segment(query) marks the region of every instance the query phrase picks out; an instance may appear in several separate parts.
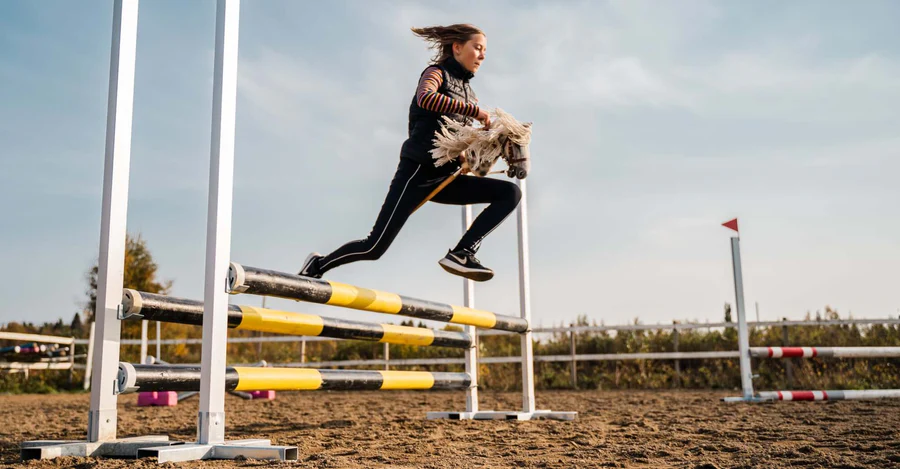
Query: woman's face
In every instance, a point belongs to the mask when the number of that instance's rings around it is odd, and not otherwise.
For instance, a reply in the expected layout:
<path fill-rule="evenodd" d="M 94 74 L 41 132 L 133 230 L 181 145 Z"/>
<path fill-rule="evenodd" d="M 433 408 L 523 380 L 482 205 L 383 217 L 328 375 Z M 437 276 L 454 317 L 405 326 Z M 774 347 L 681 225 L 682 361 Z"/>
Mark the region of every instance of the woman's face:
<path fill-rule="evenodd" d="M 474 74 L 477 72 L 481 64 L 485 60 L 486 44 L 487 46 L 486 37 L 482 34 L 475 34 L 466 43 L 457 43 L 453 45 L 454 57 L 462 66 Z"/>

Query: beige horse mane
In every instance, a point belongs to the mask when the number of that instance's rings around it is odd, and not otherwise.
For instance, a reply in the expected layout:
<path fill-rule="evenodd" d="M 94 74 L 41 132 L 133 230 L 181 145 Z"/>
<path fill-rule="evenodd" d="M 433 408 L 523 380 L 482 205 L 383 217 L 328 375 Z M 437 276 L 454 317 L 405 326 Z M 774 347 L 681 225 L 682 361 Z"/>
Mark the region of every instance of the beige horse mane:
<path fill-rule="evenodd" d="M 457 160 L 458 156 L 464 152 L 471 171 L 475 176 L 485 176 L 499 157 L 511 158 L 504 150 L 504 137 L 510 142 L 525 148 L 530 144 L 531 134 L 531 123 L 521 123 L 512 116 L 501 109 L 497 107 L 492 113 L 492 124 L 490 130 L 467 126 L 444 115 L 440 130 L 435 133 L 434 146 L 431 152 L 437 167 Z M 506 162 L 511 166 L 515 164 L 528 164 L 527 160 L 523 161 Z"/>

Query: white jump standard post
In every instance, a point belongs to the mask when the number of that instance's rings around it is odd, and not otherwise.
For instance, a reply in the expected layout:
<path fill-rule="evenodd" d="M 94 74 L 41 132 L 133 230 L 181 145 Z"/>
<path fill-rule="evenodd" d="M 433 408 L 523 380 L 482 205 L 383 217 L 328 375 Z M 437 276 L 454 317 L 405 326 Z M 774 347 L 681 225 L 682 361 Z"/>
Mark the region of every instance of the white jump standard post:
<path fill-rule="evenodd" d="M 465 325 L 464 330 L 472 339 L 471 346 L 465 351 L 465 371 L 471 378 L 470 388 L 466 390 L 466 412 L 476 412 L 479 410 L 478 401 L 477 376 L 478 378 L 478 346 L 477 327 L 470 325 Z M 474 281 L 469 279 L 464 279 L 464 306 L 468 308 L 475 308 L 475 303 L 474 292 L 475 288 Z M 473 214 L 471 205 L 467 205 L 462 208 L 462 232 L 465 233 L 471 226 L 473 219 Z"/>
<path fill-rule="evenodd" d="M 528 324 L 527 330 L 521 334 L 523 410 L 519 412 L 513 411 L 479 411 L 477 401 L 477 389 L 467 393 L 467 412 L 427 412 L 427 419 L 489 420 L 529 420 L 536 419 L 575 420 L 577 412 L 542 410 L 535 410 L 534 383 L 534 361 L 530 307 L 530 287 L 527 224 L 526 188 L 524 180 L 517 180 L 523 196 L 517 210 L 519 280 L 520 298 L 520 315 Z M 474 389 L 476 382 L 476 376 L 473 372 L 477 371 L 477 349 L 472 349 L 466 356 L 466 371 L 472 373 L 472 384 Z M 474 283 L 468 280 L 465 284 L 466 307 L 469 302 L 474 302 Z M 471 221 L 471 207 L 465 207 L 463 229 L 467 229 Z M 473 333 L 473 344 L 477 344 L 477 334 Z M 474 401 L 470 407 L 470 400 Z"/>
<path fill-rule="evenodd" d="M 154 457 L 160 462 L 176 462 L 201 459 L 231 459 L 242 457 L 261 459 L 296 460 L 299 454 L 296 447 L 272 446 L 268 439 L 225 441 L 225 414 L 224 410 L 228 308 L 227 277 L 230 261 L 236 106 L 240 0 L 218 0 L 217 7 L 209 193 L 202 351 L 197 443 L 164 448 L 152 448 L 138 451 L 138 457 Z"/>
<path fill-rule="evenodd" d="M 742 398 L 749 401 L 753 399 L 752 369 L 750 359 L 749 334 L 746 318 L 746 313 L 744 305 L 744 300 L 739 236 L 731 238 L 735 288 L 735 298 L 737 311 L 738 327 L 738 342 L 740 357 L 740 364 L 742 391 Z"/>
<path fill-rule="evenodd" d="M 522 377 L 523 407 L 523 414 L 531 414 L 529 418 L 536 413 L 535 405 L 535 398 L 533 338 L 531 323 L 530 285 L 530 266 L 528 237 L 527 202 L 525 195 L 526 187 L 525 180 L 517 180 L 522 194 L 521 200 L 517 212 L 517 229 L 519 274 L 520 308 L 521 317 L 527 321 L 529 325 L 528 330 L 521 335 Z"/>
<path fill-rule="evenodd" d="M 752 380 L 751 353 L 749 345 L 749 330 L 747 324 L 744 300 L 739 234 L 731 238 L 731 246 L 737 317 L 739 364 L 741 377 L 742 397 L 735 397 L 723 398 L 724 402 L 749 402 L 758 400 L 754 395 Z M 722 225 L 739 233 L 737 218 Z"/>
<path fill-rule="evenodd" d="M 734 267 L 736 301 L 738 310 L 738 342 L 743 395 L 739 397 L 726 397 L 721 400 L 727 402 L 803 401 L 868 400 L 873 399 L 900 398 L 900 389 L 860 390 L 763 391 L 754 393 L 752 383 L 751 357 L 758 358 L 811 358 L 815 357 L 852 358 L 900 357 L 900 347 L 749 347 L 748 330 L 744 306 L 739 237 L 733 237 L 731 241 Z M 722 225 L 737 231 L 737 219 Z"/>
<path fill-rule="evenodd" d="M 96 331 L 93 337 L 91 364 L 92 369 L 90 406 L 86 441 L 54 441 L 44 440 L 24 442 L 20 445 L 22 459 L 46 459 L 64 456 L 109 456 L 134 457 L 138 447 L 168 444 L 168 436 L 153 436 L 117 439 L 117 397 L 115 391 L 118 367 L 121 330 L 119 315 L 124 276 L 124 266 L 134 86 L 138 15 L 138 0 L 116 0 L 114 4 L 111 49 L 102 204 L 100 251 L 98 267 L 98 285 L 95 312 Z"/>

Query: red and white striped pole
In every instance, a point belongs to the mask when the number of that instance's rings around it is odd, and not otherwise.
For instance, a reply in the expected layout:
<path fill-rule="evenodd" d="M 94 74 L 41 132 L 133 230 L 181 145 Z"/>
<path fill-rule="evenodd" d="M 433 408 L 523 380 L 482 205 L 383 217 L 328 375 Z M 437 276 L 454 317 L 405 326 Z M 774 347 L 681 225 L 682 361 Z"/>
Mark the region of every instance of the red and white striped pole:
<path fill-rule="evenodd" d="M 804 358 L 823 357 L 846 358 L 867 358 L 890 357 L 900 357 L 900 347 L 754 347 L 750 349 L 750 356 L 762 358 Z"/>
<path fill-rule="evenodd" d="M 847 400 L 867 400 L 889 398 L 896 398 L 900 397 L 900 390 L 847 390 L 843 391 L 839 390 L 821 391 L 766 391 L 758 393 L 757 400 L 768 401 L 774 400 L 787 401 L 824 401 Z"/>

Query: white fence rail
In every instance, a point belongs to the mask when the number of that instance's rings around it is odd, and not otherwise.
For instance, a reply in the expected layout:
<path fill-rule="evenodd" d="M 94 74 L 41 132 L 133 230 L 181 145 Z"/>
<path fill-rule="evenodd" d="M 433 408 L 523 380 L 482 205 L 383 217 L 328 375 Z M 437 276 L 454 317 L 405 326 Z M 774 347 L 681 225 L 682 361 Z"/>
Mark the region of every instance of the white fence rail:
<path fill-rule="evenodd" d="M 569 334 L 571 354 L 561 355 L 535 355 L 535 362 L 572 362 L 571 375 L 573 386 L 577 383 L 576 362 L 644 360 L 675 360 L 676 373 L 680 373 L 679 360 L 704 359 L 739 359 L 739 351 L 714 351 L 684 352 L 678 351 L 678 332 L 682 330 L 736 328 L 736 323 L 719 322 L 715 323 L 689 323 L 543 327 L 532 330 L 536 334 Z M 603 333 L 623 331 L 643 331 L 647 330 L 674 330 L 676 335 L 674 341 L 675 351 L 669 352 L 621 353 L 615 354 L 575 354 L 576 333 Z M 283 336 L 260 336 L 256 337 L 228 337 L 228 343 L 301 343 L 301 362 L 271 364 L 277 367 L 315 367 L 384 366 L 464 365 L 465 358 L 439 358 L 389 359 L 387 343 L 385 345 L 385 358 L 374 359 L 307 362 L 305 355 L 305 342 L 345 340 L 325 337 Z M 748 322 L 749 328 L 772 327 L 804 327 L 900 325 L 900 319 L 858 319 L 795 321 L 766 321 Z M 0 362 L 0 370 L 13 372 L 18 371 L 54 369 L 67 370 L 86 369 L 85 364 L 77 364 L 70 359 L 64 362 L 12 363 Z M 4 332 L 0 332 L 0 340 L 14 340 L 90 346 L 90 339 L 84 339 Z M 192 338 L 152 340 L 148 338 L 121 340 L 122 345 L 142 345 L 146 347 L 153 345 L 201 345 L 202 339 Z M 517 363 L 521 361 L 520 356 L 484 357 L 479 361 L 486 364 Z M 478 336 L 512 335 L 504 331 L 489 330 L 478 330 Z M 767 348 L 752 348 L 753 356 L 761 356 Z M 856 357 L 853 352 L 834 354 L 835 357 Z M 85 355 L 76 355 L 81 359 Z"/>

